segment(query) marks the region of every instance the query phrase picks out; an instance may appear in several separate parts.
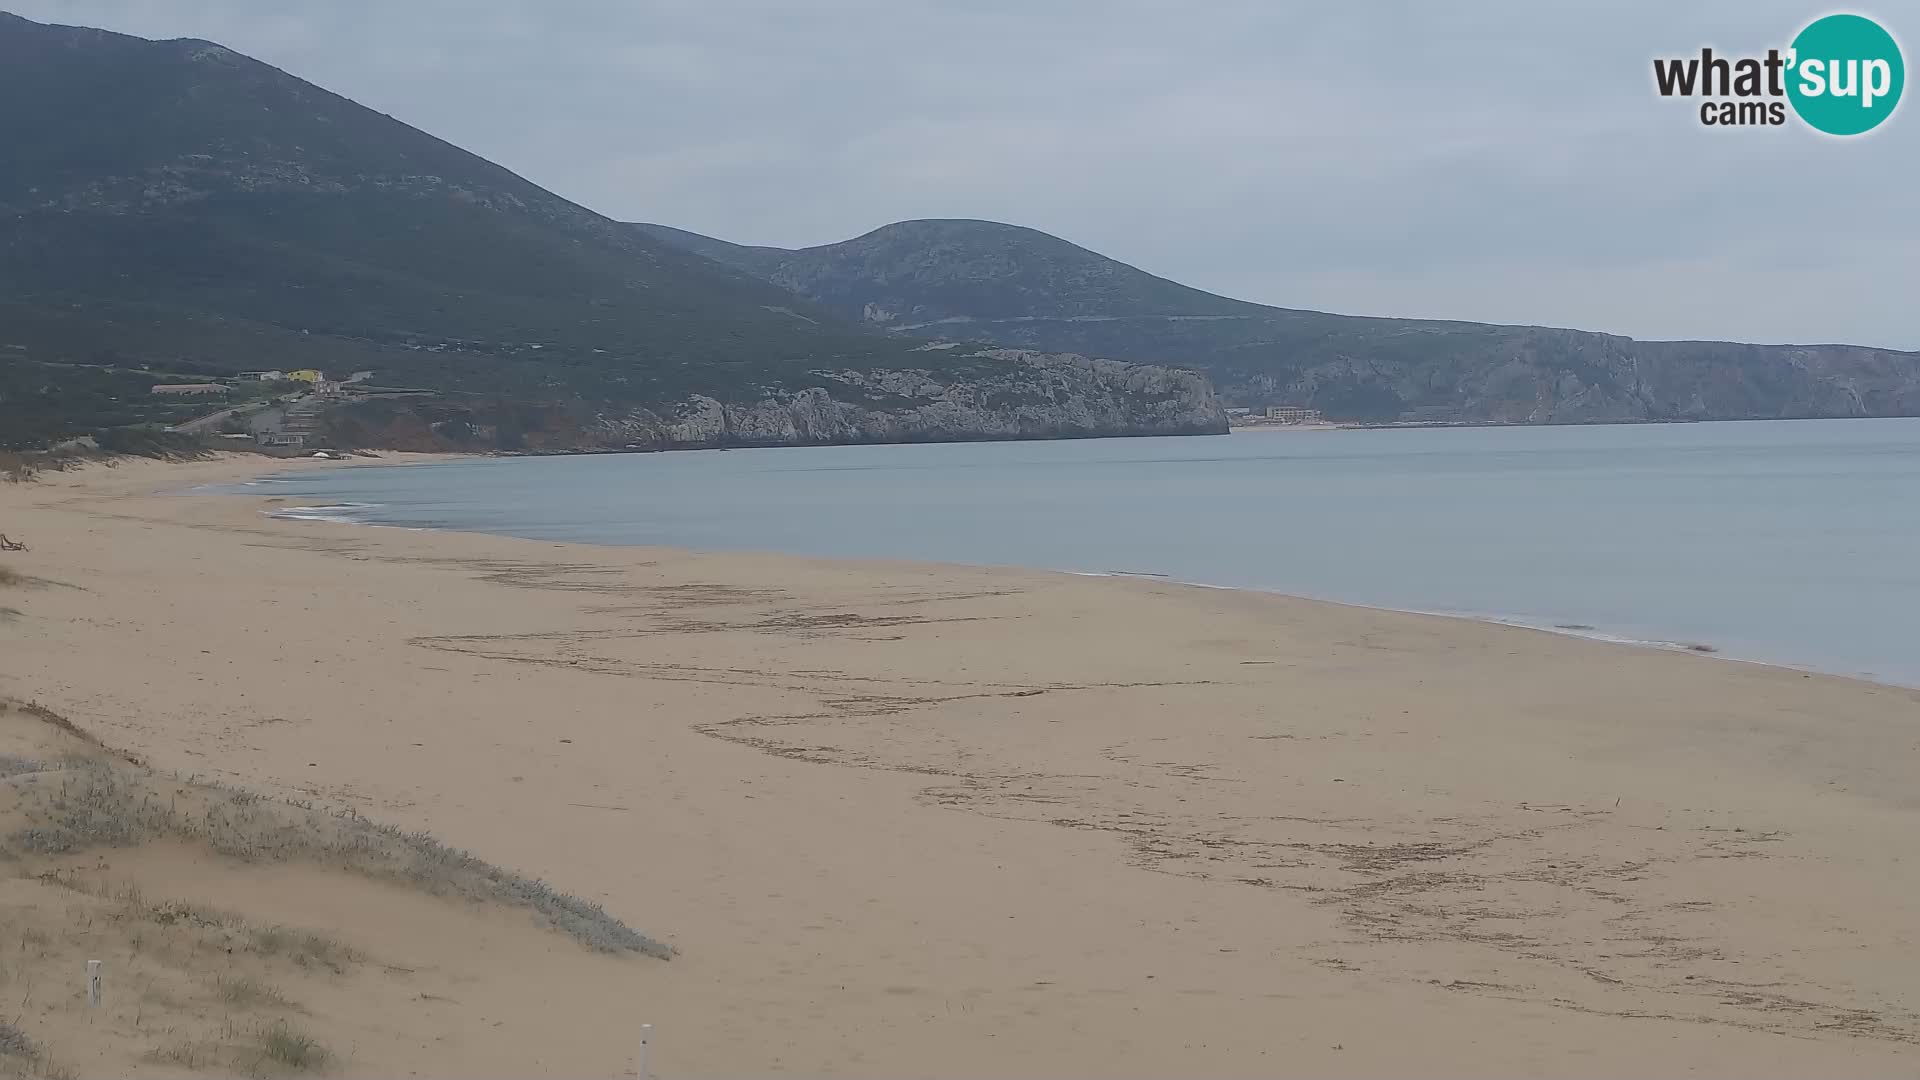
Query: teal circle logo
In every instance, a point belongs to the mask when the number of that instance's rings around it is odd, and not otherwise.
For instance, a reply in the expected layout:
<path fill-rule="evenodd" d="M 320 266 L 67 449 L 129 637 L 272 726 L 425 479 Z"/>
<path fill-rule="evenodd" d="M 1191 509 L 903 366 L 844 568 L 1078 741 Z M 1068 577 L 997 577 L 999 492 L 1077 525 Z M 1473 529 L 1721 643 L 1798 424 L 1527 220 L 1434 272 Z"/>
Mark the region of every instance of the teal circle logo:
<path fill-rule="evenodd" d="M 1810 126 L 1829 135 L 1846 136 L 1862 134 L 1882 124 L 1897 106 L 1904 86 L 1904 64 L 1898 45 L 1889 32 L 1871 19 L 1850 13 L 1822 17 L 1802 29 L 1792 43 L 1787 95 L 1796 113 Z"/>

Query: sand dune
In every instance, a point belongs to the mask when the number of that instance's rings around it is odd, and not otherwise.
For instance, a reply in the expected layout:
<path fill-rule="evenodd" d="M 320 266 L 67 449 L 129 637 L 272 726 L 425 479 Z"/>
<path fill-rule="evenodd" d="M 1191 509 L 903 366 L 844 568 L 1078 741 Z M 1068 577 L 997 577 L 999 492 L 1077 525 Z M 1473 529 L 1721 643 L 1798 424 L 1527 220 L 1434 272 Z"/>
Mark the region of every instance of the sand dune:
<path fill-rule="evenodd" d="M 415 835 L 383 830 L 366 821 L 148 769 L 97 744 L 45 707 L 0 701 L 0 920 L 5 937 L 0 979 L 10 1010 L 0 1025 L 0 1074 L 44 1077 L 160 1074 L 269 1075 L 344 1071 L 362 1074 L 509 1075 L 551 1071 L 577 1075 L 618 1075 L 633 1046 L 569 1046 L 558 1034 L 623 1025 L 620 1003 L 645 971 L 633 953 L 665 960 L 666 951 L 598 911 Z M 540 1040 L 502 1030 L 510 1020 L 557 1036 Z M 85 984 L 100 964 L 101 1001 Z"/>
<path fill-rule="evenodd" d="M 457 981 L 491 1004 L 532 986 L 555 995 L 542 1013 L 499 1006 L 441 1029 L 443 1061 L 369 1038 L 355 1064 L 447 1073 L 526 1071 L 536 1051 L 539 1071 L 605 1075 L 629 1058 L 634 1024 L 656 1024 L 660 1075 L 1324 1075 L 1883 1074 L 1909 1067 L 1920 1032 L 1919 886 L 1915 691 L 1517 629 L 1153 582 L 953 567 L 600 548 L 266 519 L 261 499 L 151 494 L 260 467 L 244 461 L 92 470 L 0 489 L 0 529 L 34 546 L 5 564 L 51 584 L 0 593 L 0 694 L 43 702 L 150 763 L 415 827 L 586 896 L 682 950 L 673 962 L 607 961 L 541 930 L 542 967 L 520 947 L 463 954 Z M 216 859 L 153 859 L 152 879 L 258 896 L 279 922 L 328 925 L 296 882 L 272 892 Z M 621 965 L 606 984 L 573 974 L 579 961 Z M 420 905 L 447 901 L 391 897 L 398 926 Z M 512 911 L 452 906 L 464 918 L 514 920 Z M 421 937 L 393 932 L 394 956 Z"/>

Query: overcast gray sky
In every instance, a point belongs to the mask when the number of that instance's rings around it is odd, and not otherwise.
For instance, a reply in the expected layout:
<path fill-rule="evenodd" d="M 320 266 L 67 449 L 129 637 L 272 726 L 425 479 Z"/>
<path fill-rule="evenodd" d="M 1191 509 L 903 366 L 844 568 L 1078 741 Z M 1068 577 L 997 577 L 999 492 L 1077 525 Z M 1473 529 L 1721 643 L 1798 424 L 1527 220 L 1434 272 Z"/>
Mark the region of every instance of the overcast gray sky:
<path fill-rule="evenodd" d="M 1651 57 L 1780 48 L 1825 5 L 1787 0 L 1418 3 L 1294 3 L 1287 0 L 974 0 L 328 0 L 0 0 L 27 18 L 98 26 L 145 36 L 212 38 L 463 146 L 615 218 L 658 221 L 740 242 L 794 246 L 833 242 L 906 217 L 978 217 L 1033 226 L 1184 283 L 1259 302 L 1353 313 L 1539 323 L 1654 337 L 1857 343 L 1920 349 L 1920 103 L 1909 101 L 1876 133 L 1842 141 L 1800 127 L 1704 129 L 1692 105 L 1653 94 Z M 1884 2 L 1856 10 L 1879 17 L 1915 57 L 1920 7 Z"/>

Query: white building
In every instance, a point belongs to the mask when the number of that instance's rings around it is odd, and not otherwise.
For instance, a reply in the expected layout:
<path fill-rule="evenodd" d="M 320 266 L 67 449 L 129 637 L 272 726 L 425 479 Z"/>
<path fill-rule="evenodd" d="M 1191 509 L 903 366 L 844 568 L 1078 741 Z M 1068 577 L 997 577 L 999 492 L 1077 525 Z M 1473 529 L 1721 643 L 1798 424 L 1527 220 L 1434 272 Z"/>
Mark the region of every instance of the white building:
<path fill-rule="evenodd" d="M 1299 406 L 1287 406 L 1271 405 L 1266 408 L 1265 413 L 1268 419 L 1286 423 L 1318 423 L 1321 419 L 1320 410 Z"/>

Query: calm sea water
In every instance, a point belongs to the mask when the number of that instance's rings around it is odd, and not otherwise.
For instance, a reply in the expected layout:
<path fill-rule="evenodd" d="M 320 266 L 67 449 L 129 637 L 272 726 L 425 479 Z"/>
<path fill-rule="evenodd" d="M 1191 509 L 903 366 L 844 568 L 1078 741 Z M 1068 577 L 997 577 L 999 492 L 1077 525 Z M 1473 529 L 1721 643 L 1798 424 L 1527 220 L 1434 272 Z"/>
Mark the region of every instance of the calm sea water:
<path fill-rule="evenodd" d="M 267 482 L 279 493 L 325 508 L 301 513 L 350 521 L 471 530 L 556 540 L 1014 565 L 1084 572 L 1156 574 L 1183 581 L 1270 590 L 1373 606 L 1483 617 L 1638 641 L 1709 644 L 1726 655 L 1920 685 L 1920 419 L 1594 427 L 1264 432 L 1217 437 L 712 451 L 567 458 L 520 458 L 309 473 Z"/>

